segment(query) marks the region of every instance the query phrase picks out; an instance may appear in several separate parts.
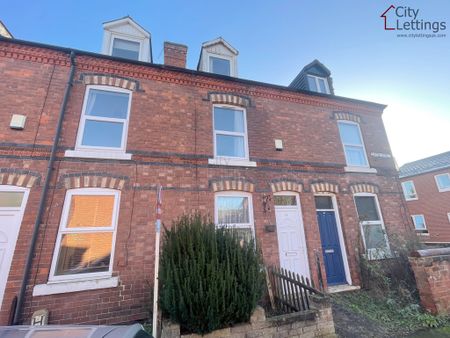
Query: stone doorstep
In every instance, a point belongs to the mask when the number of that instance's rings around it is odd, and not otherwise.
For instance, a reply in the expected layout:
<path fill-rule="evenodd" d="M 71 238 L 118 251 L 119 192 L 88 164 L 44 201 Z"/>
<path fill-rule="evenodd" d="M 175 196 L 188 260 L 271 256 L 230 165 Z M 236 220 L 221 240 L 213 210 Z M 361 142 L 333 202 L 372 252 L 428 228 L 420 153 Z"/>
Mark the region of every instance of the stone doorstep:
<path fill-rule="evenodd" d="M 346 284 L 344 285 L 329 286 L 328 289 L 328 293 L 333 294 L 331 293 L 336 293 L 343 292 L 360 290 L 360 286 L 356 286 Z"/>

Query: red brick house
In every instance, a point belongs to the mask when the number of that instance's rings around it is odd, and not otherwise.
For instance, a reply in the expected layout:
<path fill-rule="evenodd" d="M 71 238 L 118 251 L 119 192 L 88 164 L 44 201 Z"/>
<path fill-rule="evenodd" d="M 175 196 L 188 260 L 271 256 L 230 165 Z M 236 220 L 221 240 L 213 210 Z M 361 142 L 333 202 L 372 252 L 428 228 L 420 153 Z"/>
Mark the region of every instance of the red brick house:
<path fill-rule="evenodd" d="M 93 53 L 5 38 L 0 39 L 0 87 L 2 95 L 0 137 L 0 247 L 3 253 L 0 268 L 0 324 L 6 324 L 14 313 L 15 322 L 27 323 L 35 310 L 48 309 L 50 323 L 122 323 L 147 318 L 149 314 L 154 260 L 155 193 L 158 184 L 163 185 L 163 221 L 168 225 L 181 214 L 197 210 L 214 217 L 217 224 L 228 224 L 240 229 L 243 236 L 254 236 L 261 245 L 266 265 L 278 265 L 310 277 L 319 285 L 319 265 L 325 287 L 336 285 L 359 285 L 358 253 L 361 249 L 374 259 L 377 252 L 389 252 L 388 234 L 409 232 L 409 221 L 404 212 L 401 190 L 382 120 L 384 105 L 334 95 L 329 69 L 316 60 L 304 68 L 289 87 L 238 79 L 238 51 L 221 38 L 203 44 L 197 71 L 186 69 L 186 46 L 165 42 L 164 66 L 152 62 L 150 34 L 128 17 L 104 24 L 103 54 Z"/>
<path fill-rule="evenodd" d="M 421 236 L 422 241 L 430 245 L 450 245 L 450 151 L 440 154 L 405 164 L 400 169 L 399 175 L 402 183 L 403 191 L 407 206 L 417 234 Z"/>

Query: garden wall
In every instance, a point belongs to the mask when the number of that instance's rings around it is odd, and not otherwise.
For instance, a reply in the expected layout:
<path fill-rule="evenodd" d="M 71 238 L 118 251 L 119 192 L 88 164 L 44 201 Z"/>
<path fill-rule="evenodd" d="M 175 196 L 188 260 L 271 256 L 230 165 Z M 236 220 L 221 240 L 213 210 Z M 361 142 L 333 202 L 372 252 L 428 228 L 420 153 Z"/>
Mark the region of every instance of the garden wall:
<path fill-rule="evenodd" d="M 314 310 L 287 314 L 266 318 L 264 309 L 258 306 L 251 318 L 250 323 L 246 323 L 223 329 L 214 331 L 203 336 L 195 334 L 180 335 L 180 326 L 169 322 L 163 322 L 161 338 L 242 338 L 259 337 L 263 338 L 282 337 L 297 337 L 301 338 L 312 337 L 323 337 L 329 338 L 336 337 L 331 305 L 327 298 L 317 298 L 314 302 Z"/>
<path fill-rule="evenodd" d="M 450 248 L 439 248 L 414 251 L 409 259 L 414 272 L 420 296 L 421 302 L 425 309 L 434 314 L 450 314 Z"/>

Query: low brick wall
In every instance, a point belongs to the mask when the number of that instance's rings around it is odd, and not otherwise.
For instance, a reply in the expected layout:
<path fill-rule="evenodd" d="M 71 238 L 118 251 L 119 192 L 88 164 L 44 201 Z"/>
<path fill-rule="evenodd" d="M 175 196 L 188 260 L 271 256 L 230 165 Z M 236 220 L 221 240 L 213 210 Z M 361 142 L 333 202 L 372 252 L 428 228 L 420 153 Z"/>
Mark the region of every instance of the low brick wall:
<path fill-rule="evenodd" d="M 180 335 L 180 326 L 167 321 L 163 322 L 161 338 L 248 338 L 259 337 L 263 338 L 284 337 L 299 337 L 304 338 L 311 337 L 318 337 L 329 338 L 336 337 L 334 324 L 330 302 L 327 298 L 315 298 L 313 301 L 314 305 L 314 309 L 309 311 L 289 314 L 266 318 L 263 307 L 257 307 L 251 318 L 250 323 L 239 324 L 235 326 L 214 331 L 203 336 L 196 334 Z"/>
<path fill-rule="evenodd" d="M 413 252 L 409 259 L 414 272 L 420 296 L 421 303 L 426 310 L 434 314 L 450 314 L 450 248 L 439 248 L 435 249 L 420 250 Z"/>

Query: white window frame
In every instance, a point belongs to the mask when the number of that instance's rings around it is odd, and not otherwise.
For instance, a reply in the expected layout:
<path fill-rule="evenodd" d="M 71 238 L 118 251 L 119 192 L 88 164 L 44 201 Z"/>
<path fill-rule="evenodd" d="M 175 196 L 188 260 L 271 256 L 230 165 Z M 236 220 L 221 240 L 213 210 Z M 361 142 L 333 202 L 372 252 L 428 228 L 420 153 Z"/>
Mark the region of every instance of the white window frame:
<path fill-rule="evenodd" d="M 109 55 L 114 57 L 123 58 L 118 56 L 113 56 L 113 52 L 114 40 L 116 39 L 125 40 L 127 41 L 139 43 L 139 51 L 138 58 L 137 60 L 131 59 L 128 60 L 138 61 L 142 61 L 141 56 L 143 55 L 143 51 L 144 39 L 140 39 L 135 37 L 132 37 L 127 35 L 123 35 L 115 33 L 112 33 L 111 36 L 109 50 Z M 128 58 L 124 58 L 122 59 L 126 59 Z"/>
<path fill-rule="evenodd" d="M 449 177 L 450 180 L 450 174 L 448 173 L 440 173 L 442 174 L 438 174 L 434 176 L 435 178 L 436 184 L 439 192 L 445 192 L 450 191 L 450 187 L 445 188 L 441 188 L 439 184 L 438 178 L 439 176 L 443 176 L 445 175 Z"/>
<path fill-rule="evenodd" d="M 324 77 L 313 75 L 307 74 L 307 77 L 312 78 L 315 82 L 317 90 L 318 91 L 314 91 L 315 92 L 325 94 L 330 94 L 330 91 L 328 81 L 326 77 Z M 320 79 L 324 80 L 325 84 L 326 91 L 325 93 L 320 91 L 319 79 Z M 310 91 L 313 91 L 311 88 L 310 87 Z M 309 83 L 308 86 L 309 88 Z M 308 79 L 307 80 L 308 82 Z"/>
<path fill-rule="evenodd" d="M 212 108 L 212 125 L 213 131 L 214 153 L 214 159 L 209 159 L 209 164 L 231 165 L 252 166 L 256 166 L 256 163 L 249 161 L 248 131 L 247 128 L 247 118 L 246 109 L 241 107 L 231 105 L 219 104 L 214 104 Z M 224 108 L 242 111 L 243 113 L 244 132 L 217 131 L 216 132 L 214 119 L 215 111 L 216 107 L 220 108 Z M 217 135 L 221 135 L 236 136 L 244 137 L 244 157 L 222 156 L 217 156 Z"/>
<path fill-rule="evenodd" d="M 255 238 L 254 220 L 253 213 L 253 209 L 252 194 L 247 192 L 237 191 L 224 191 L 215 193 L 214 200 L 214 218 L 216 227 L 222 227 L 227 226 L 232 228 L 241 229 L 246 229 L 250 228 L 253 238 Z M 249 217 L 249 223 L 229 224 L 219 224 L 218 215 L 218 205 L 217 201 L 218 197 L 248 197 Z"/>
<path fill-rule="evenodd" d="M 355 207 L 359 222 L 360 226 L 361 235 L 363 240 L 364 247 L 366 251 L 368 260 L 373 260 L 382 259 L 391 257 L 391 251 L 389 241 L 386 230 L 378 198 L 377 194 L 369 193 L 357 193 L 353 195 Z M 364 225 L 377 225 L 380 224 L 382 228 L 384 234 L 386 245 L 385 253 L 380 256 L 380 253 L 379 249 L 367 249 L 364 229 Z M 362 221 L 359 219 L 359 215 L 356 203 L 356 197 L 374 197 L 376 207 L 380 219 L 377 221 Z"/>
<path fill-rule="evenodd" d="M 449 213 L 448 211 L 447 216 L 450 223 L 450 212 Z"/>
<path fill-rule="evenodd" d="M 357 169 L 364 168 L 370 168 L 370 166 L 367 155 L 366 148 L 361 130 L 359 123 L 354 122 L 345 120 L 339 120 L 337 121 L 338 125 L 338 131 L 341 141 L 341 143 L 343 147 L 344 155 L 346 160 L 346 164 L 349 166 L 345 168 L 348 171 L 355 171 L 351 169 L 353 168 L 359 168 Z M 344 143 L 339 127 L 339 124 L 346 124 L 356 126 L 361 140 L 361 144 L 348 144 Z M 346 150 L 346 146 L 358 147 L 362 147 L 364 156 L 366 163 L 366 165 L 360 165 L 350 164 L 347 158 Z"/>
<path fill-rule="evenodd" d="M 403 193 L 404 196 L 406 201 L 418 200 L 418 195 L 416 190 L 415 185 L 413 180 L 409 180 L 401 183 L 402 187 Z M 408 197 L 406 193 L 406 187 L 405 187 L 407 183 L 411 183 L 413 188 L 415 197 Z"/>
<path fill-rule="evenodd" d="M 67 190 L 66 194 L 56 242 L 54 250 L 48 283 L 56 282 L 93 280 L 112 276 L 117 229 L 120 201 L 120 191 L 106 188 L 80 188 Z M 105 232 L 112 232 L 111 254 L 110 259 L 109 270 L 104 272 L 98 272 L 69 275 L 65 275 L 57 276 L 55 275 L 61 241 L 64 234 L 77 233 L 92 233 Z M 114 204 L 112 216 L 112 223 L 111 227 L 96 227 L 68 228 L 66 227 L 71 205 L 71 200 L 73 195 L 99 195 L 114 196 Z"/>
<path fill-rule="evenodd" d="M 208 56 L 208 68 L 211 73 L 219 75 L 228 76 L 232 76 L 233 72 L 233 68 L 232 70 L 233 64 L 233 60 L 231 57 L 227 57 L 222 55 L 218 55 L 210 54 Z M 216 73 L 213 72 L 213 62 L 212 58 L 220 59 L 225 60 L 229 62 L 229 69 L 230 73 L 229 75 L 225 75 Z"/>
<path fill-rule="evenodd" d="M 66 150 L 65 155 L 67 157 L 77 157 L 100 158 L 123 159 L 131 159 L 131 154 L 126 153 L 129 123 L 131 111 L 132 91 L 125 89 L 116 87 L 101 85 L 88 85 L 86 88 L 79 125 L 76 139 L 75 150 Z M 86 109 L 90 90 L 99 90 L 118 93 L 124 93 L 129 95 L 129 98 L 127 110 L 127 118 L 125 119 L 112 118 L 86 115 Z M 121 147 L 107 147 L 82 145 L 82 141 L 86 122 L 86 120 L 102 121 L 109 122 L 123 123 L 123 129 L 121 143 Z"/>
<path fill-rule="evenodd" d="M 416 231 L 428 231 L 426 223 L 425 216 L 422 214 L 415 214 L 411 215 L 412 220 Z M 424 228 L 417 228 L 417 226 L 416 222 L 415 217 L 422 217 L 423 219 Z"/>

